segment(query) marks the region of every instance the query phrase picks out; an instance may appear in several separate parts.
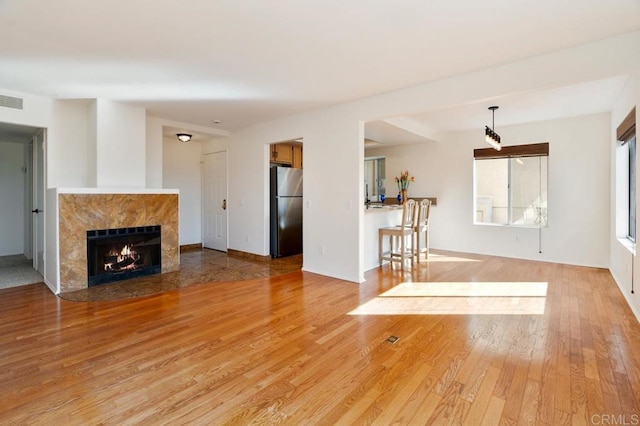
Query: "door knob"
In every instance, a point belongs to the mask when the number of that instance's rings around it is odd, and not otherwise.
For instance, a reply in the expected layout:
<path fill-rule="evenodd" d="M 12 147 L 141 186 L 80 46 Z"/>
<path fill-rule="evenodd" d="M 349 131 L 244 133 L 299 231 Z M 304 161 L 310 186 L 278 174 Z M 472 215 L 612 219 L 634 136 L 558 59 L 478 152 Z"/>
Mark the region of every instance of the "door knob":
<path fill-rule="evenodd" d="M 36 213 L 37 214 L 43 212 L 43 210 L 39 210 L 37 207 L 36 209 L 32 210 L 32 213 Z"/>
<path fill-rule="evenodd" d="M 222 208 L 224 210 L 226 210 L 227 206 L 227 202 L 226 199 L 223 199 Z"/>

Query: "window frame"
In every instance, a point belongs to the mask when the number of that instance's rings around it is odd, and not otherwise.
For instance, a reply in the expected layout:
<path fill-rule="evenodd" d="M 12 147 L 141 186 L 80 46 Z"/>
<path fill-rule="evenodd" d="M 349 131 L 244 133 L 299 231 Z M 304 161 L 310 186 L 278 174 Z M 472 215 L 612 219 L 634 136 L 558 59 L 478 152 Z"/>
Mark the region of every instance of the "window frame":
<path fill-rule="evenodd" d="M 516 227 L 523 228 L 548 228 L 548 206 L 545 216 L 544 225 L 541 220 L 539 224 L 521 224 L 513 223 L 513 208 L 512 159 L 527 157 L 547 157 L 546 174 L 546 182 L 547 192 L 549 187 L 548 183 L 549 175 L 548 169 L 549 161 L 549 142 L 510 146 L 504 146 L 500 152 L 492 148 L 474 149 L 473 188 L 473 225 Z M 507 223 L 481 222 L 477 220 L 477 200 L 478 196 L 477 192 L 477 169 L 476 167 L 477 161 L 487 160 L 490 159 L 504 159 L 507 163 L 507 179 L 508 191 L 507 200 L 508 216 Z M 541 173 L 538 178 L 542 179 Z"/>
<path fill-rule="evenodd" d="M 626 238 L 635 245 L 637 236 L 636 215 L 636 165 L 637 143 L 636 134 L 631 137 L 622 143 L 628 145 L 627 180 L 627 227 Z"/>
<path fill-rule="evenodd" d="M 623 149 L 622 155 L 627 156 L 623 160 L 622 172 L 619 172 L 616 181 L 622 186 L 624 202 L 616 201 L 616 209 L 621 209 L 616 212 L 618 219 L 621 214 L 626 216 L 623 220 L 625 229 L 616 231 L 618 238 L 630 242 L 633 247 L 635 247 L 637 236 L 636 200 L 637 184 L 637 147 L 636 122 L 635 118 L 636 114 L 636 109 L 634 106 L 616 130 L 616 137 L 619 142 L 617 149 Z"/>

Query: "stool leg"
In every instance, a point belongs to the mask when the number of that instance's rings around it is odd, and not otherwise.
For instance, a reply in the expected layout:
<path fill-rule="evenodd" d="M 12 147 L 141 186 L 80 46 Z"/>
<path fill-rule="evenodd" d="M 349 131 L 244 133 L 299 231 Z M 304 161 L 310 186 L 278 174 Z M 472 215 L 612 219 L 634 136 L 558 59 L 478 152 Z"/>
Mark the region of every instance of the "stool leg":
<path fill-rule="evenodd" d="M 394 249 L 394 245 L 395 239 L 393 235 L 390 235 L 389 238 L 389 243 L 390 249 L 389 251 L 390 257 L 393 257 Z"/>
<path fill-rule="evenodd" d="M 379 266 L 382 266 L 382 262 L 383 252 L 382 253 L 383 245 L 383 240 L 384 236 L 382 230 L 379 230 L 378 248 L 379 252 Z"/>
<path fill-rule="evenodd" d="M 416 246 L 415 231 L 414 233 L 412 229 L 411 236 L 411 252 L 410 250 L 411 258 L 411 263 L 413 266 L 414 260 L 414 253 L 416 253 Z M 417 251 L 419 257 L 419 250 L 418 252 Z M 419 259 L 418 262 L 419 264 Z"/>
<path fill-rule="evenodd" d="M 401 266 L 401 270 L 405 269 L 404 268 L 405 258 L 405 250 L 406 238 L 404 235 L 400 237 L 400 254 Z"/>
<path fill-rule="evenodd" d="M 425 253 L 426 253 L 425 256 L 427 260 L 429 257 L 429 228 L 427 225 L 425 232 L 425 248 L 426 246 Z"/>
<path fill-rule="evenodd" d="M 428 227 L 427 230 L 423 235 L 424 244 L 425 256 L 425 262 L 428 258 L 428 248 L 429 244 L 428 235 Z"/>

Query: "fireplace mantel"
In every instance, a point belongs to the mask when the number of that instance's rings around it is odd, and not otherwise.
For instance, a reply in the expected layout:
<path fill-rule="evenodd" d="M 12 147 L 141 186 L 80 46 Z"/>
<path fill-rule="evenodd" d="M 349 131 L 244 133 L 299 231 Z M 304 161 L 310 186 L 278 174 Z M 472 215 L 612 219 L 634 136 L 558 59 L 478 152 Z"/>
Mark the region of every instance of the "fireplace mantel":
<path fill-rule="evenodd" d="M 58 292 L 62 293 L 88 288 L 86 233 L 89 230 L 157 225 L 161 225 L 162 241 L 161 252 L 163 273 L 179 270 L 179 229 L 178 206 L 179 191 L 163 189 L 67 188 L 53 188 L 48 191 L 48 204 L 55 202 L 54 209 L 57 213 L 56 228 L 57 252 Z"/>
<path fill-rule="evenodd" d="M 157 189 L 141 188 L 85 188 L 81 187 L 79 188 L 54 188 L 57 194 L 95 194 L 93 195 L 102 194 L 128 194 L 132 195 L 153 194 L 157 195 L 160 194 L 172 194 L 179 195 L 179 189 L 165 189 L 161 188 Z"/>

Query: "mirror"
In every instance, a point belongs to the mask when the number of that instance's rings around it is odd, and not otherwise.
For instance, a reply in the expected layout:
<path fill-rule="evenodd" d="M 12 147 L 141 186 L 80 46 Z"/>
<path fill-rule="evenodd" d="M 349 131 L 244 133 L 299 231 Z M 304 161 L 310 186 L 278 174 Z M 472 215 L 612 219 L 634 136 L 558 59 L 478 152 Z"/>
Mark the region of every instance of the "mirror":
<path fill-rule="evenodd" d="M 365 194 L 365 202 L 369 201 L 372 202 L 381 202 L 380 195 L 384 195 L 386 190 L 385 183 L 385 157 L 381 156 L 377 157 L 369 157 L 365 158 L 364 166 Z"/>

